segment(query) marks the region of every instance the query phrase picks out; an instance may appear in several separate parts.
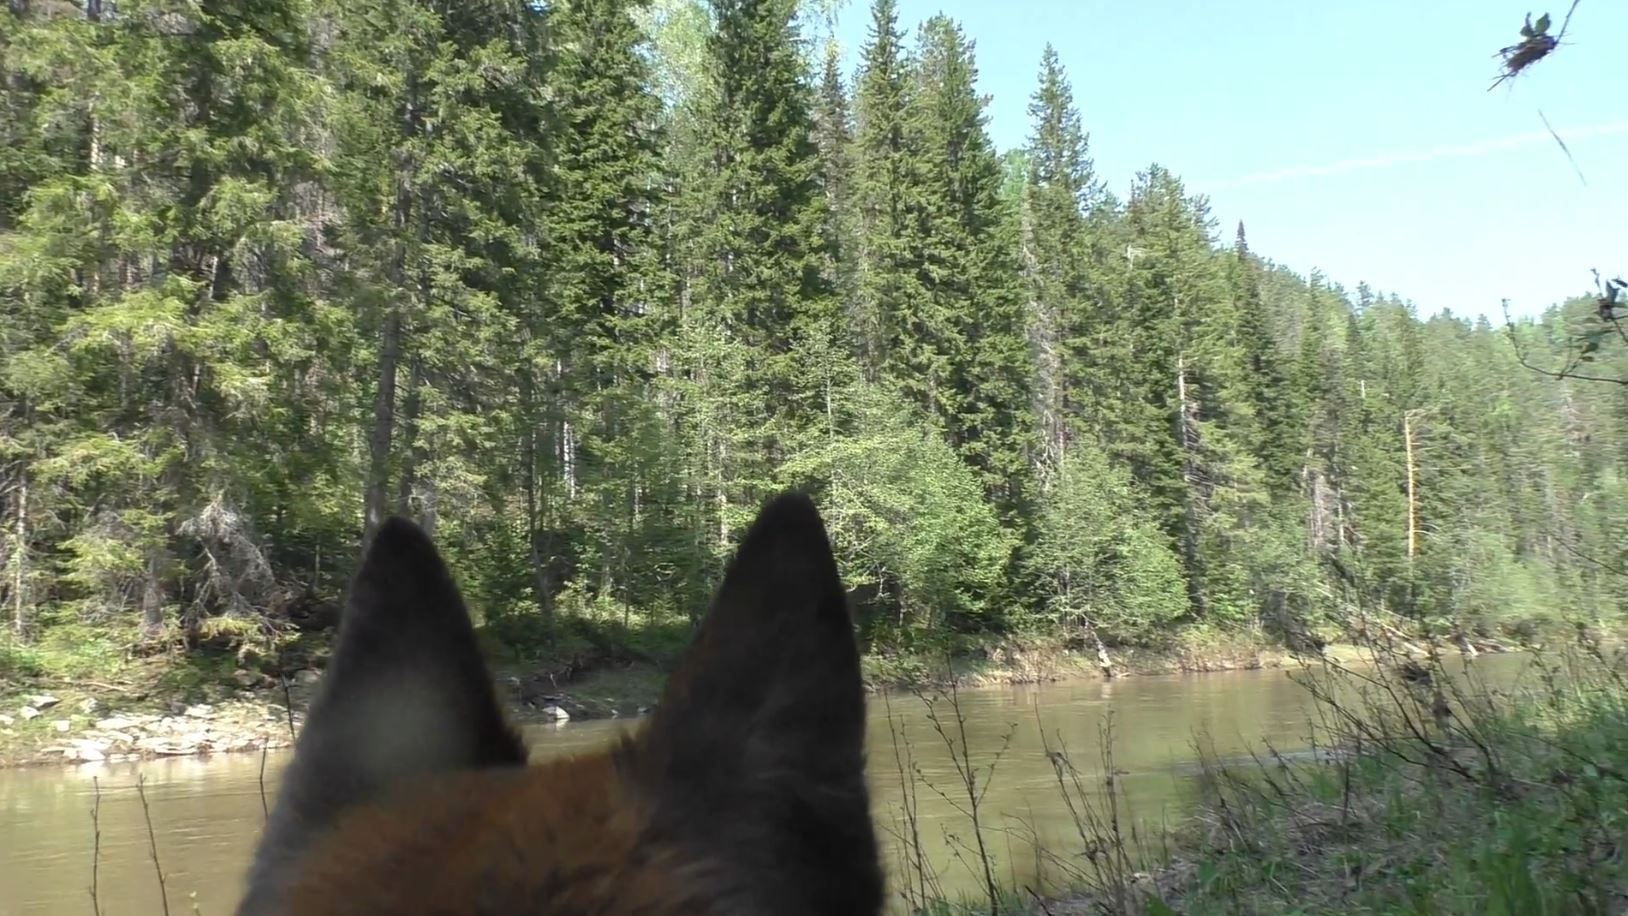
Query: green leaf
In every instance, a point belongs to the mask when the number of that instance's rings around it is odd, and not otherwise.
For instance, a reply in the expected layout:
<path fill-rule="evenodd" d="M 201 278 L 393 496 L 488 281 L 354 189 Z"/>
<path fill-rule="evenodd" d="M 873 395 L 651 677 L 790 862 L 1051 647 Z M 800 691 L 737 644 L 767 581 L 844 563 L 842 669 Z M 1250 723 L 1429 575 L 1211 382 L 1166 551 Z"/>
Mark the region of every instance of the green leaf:
<path fill-rule="evenodd" d="M 1538 20 L 1533 29 L 1536 35 L 1545 35 L 1550 27 L 1551 19 L 1549 15 L 1545 12 Z"/>

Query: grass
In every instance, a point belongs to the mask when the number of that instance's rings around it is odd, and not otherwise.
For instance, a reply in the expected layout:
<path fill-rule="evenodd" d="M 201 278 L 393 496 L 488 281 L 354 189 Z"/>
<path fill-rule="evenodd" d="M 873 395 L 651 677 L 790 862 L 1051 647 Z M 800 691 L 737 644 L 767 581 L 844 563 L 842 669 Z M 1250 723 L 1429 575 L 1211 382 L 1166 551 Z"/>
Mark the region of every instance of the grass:
<path fill-rule="evenodd" d="M 1521 914 L 1623 912 L 1628 906 L 1628 871 L 1623 844 L 1628 838 L 1628 689 L 1623 679 L 1623 657 L 1584 638 L 1533 653 L 1537 679 L 1514 691 L 1494 690 L 1443 657 L 1412 667 L 1382 662 L 1373 674 L 1332 668 L 1307 679 L 1323 715 L 1321 733 L 1340 754 L 1335 762 L 1300 766 L 1269 758 L 1241 768 L 1207 760 L 1204 768 L 1199 839 L 1188 852 L 1200 867 L 1185 904 L 1189 913 L 1257 911 L 1312 913 Z"/>
<path fill-rule="evenodd" d="M 1047 887 L 987 888 L 974 899 L 933 893 L 937 875 L 904 875 L 906 912 L 921 914 L 1194 914 L 1275 913 L 1305 914 L 1599 914 L 1628 912 L 1628 658 L 1605 648 L 1581 630 L 1560 642 L 1530 647 L 1531 678 L 1512 689 L 1495 688 L 1478 678 L 1475 668 L 1426 641 L 1424 657 L 1383 643 L 1366 646 L 1367 665 L 1327 659 L 1298 673 L 1314 701 L 1313 754 L 1286 755 L 1268 747 L 1243 762 L 1221 760 L 1201 745 L 1194 814 L 1153 845 L 1128 833 L 1124 799 L 1116 784 L 1111 731 L 1103 736 L 1104 760 L 1088 780 L 1061 746 L 1045 746 L 1057 776 L 1057 796 L 1078 828 L 1067 844 L 1032 851 L 1054 869 Z"/>

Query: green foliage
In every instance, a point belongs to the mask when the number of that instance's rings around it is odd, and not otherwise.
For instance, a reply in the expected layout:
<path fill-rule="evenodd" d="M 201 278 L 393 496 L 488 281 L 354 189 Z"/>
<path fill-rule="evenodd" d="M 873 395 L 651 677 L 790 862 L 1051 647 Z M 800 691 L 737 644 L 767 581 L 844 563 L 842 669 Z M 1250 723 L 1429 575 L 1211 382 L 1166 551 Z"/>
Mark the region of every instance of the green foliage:
<path fill-rule="evenodd" d="M 1170 644 L 1186 634 L 1269 634 L 1298 647 L 1341 635 L 1374 613 L 1475 638 L 1504 639 L 1557 616 L 1613 624 L 1628 610 L 1628 475 L 1621 466 L 1628 415 L 1614 387 L 1521 371 L 1546 364 L 1628 377 L 1597 299 L 1583 298 L 1505 332 L 1291 272 L 1237 242 L 1220 245 L 1204 198 L 1155 165 L 1117 199 L 1094 173 L 1086 124 L 1055 49 L 1042 56 L 1025 148 L 1001 152 L 990 139 L 973 38 L 946 17 L 901 24 L 897 3 L 879 0 L 851 81 L 833 44 L 806 40 L 802 25 L 826 28 L 834 7 L 781 0 L 617 0 L 337 3 L 324 0 L 70 6 L 17 0 L 0 16 L 0 589 L 22 668 L 63 633 L 166 640 L 278 622 L 303 600 L 337 596 L 363 537 L 390 511 L 419 517 L 446 547 L 489 633 L 531 659 L 585 638 L 667 646 L 699 612 L 741 525 L 772 489 L 806 487 L 822 500 L 871 638 L 894 649 L 961 649 L 962 639 L 1076 635 L 1085 620 L 1111 644 Z"/>
<path fill-rule="evenodd" d="M 960 630 L 991 628 L 1002 623 L 993 602 L 1013 545 L 984 498 L 975 476 L 900 397 L 862 383 L 841 394 L 845 415 L 837 420 L 853 434 L 814 438 L 787 463 L 783 472 L 788 478 L 824 480 L 824 511 L 846 583 L 855 591 L 879 590 L 893 614 L 882 614 L 869 621 L 876 632 L 895 642 L 911 635 L 908 630 L 932 631 L 945 625 Z"/>
<path fill-rule="evenodd" d="M 1628 880 L 1622 861 L 1609 852 L 1620 832 L 1628 791 L 1614 765 L 1628 745 L 1628 695 L 1615 671 L 1621 660 L 1572 643 L 1537 658 L 1538 679 L 1510 696 L 1473 681 L 1449 688 L 1457 719 L 1433 725 L 1427 712 L 1410 729 L 1399 716 L 1412 709 L 1408 689 L 1389 677 L 1392 699 L 1377 691 L 1366 697 L 1318 693 L 1325 717 L 1341 733 L 1324 738 L 1352 752 L 1347 759 L 1288 767 L 1206 764 L 1200 805 L 1221 821 L 1231 839 L 1191 837 L 1176 853 L 1196 860 L 1198 880 L 1185 889 L 1182 911 L 1196 914 L 1249 911 L 1444 913 L 1576 913 L 1608 911 Z M 1455 739 L 1475 741 L 1485 752 L 1473 762 L 1447 755 Z"/>
<path fill-rule="evenodd" d="M 1043 593 L 1050 596 L 1047 609 L 1050 626 L 1057 628 L 1089 627 L 1107 643 L 1157 643 L 1186 611 L 1186 595 L 1179 560 L 1144 507 L 1126 472 L 1111 466 L 1102 451 L 1081 442 L 1067 453 L 1043 496 L 1038 539 L 1027 557 L 1031 574 L 1043 582 Z"/>

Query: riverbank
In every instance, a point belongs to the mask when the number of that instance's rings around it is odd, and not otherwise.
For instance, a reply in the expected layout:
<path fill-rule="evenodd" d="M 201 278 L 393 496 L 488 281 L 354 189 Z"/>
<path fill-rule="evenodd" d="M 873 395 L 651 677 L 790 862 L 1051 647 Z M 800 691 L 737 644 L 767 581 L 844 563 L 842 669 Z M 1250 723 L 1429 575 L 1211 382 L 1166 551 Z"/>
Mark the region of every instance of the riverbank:
<path fill-rule="evenodd" d="M 327 658 L 327 644 L 317 639 L 275 658 L 244 652 L 155 657 L 126 662 L 104 679 L 39 675 L 0 684 L 0 767 L 240 752 L 290 746 Z M 516 723 L 561 722 L 642 716 L 658 703 L 672 657 L 657 657 L 610 647 L 494 664 L 498 696 Z M 1056 683 L 1106 677 L 1097 656 L 1038 639 L 1006 638 L 970 646 L 946 657 L 927 654 L 869 654 L 862 659 L 867 690 L 940 690 L 947 687 L 997 687 L 1027 683 Z M 1188 632 L 1163 648 L 1127 648 L 1114 651 L 1114 677 L 1276 669 L 1301 664 L 1301 656 L 1263 640 Z M 1324 659 L 1349 665 L 1372 656 L 1348 643 L 1324 647 Z"/>
<path fill-rule="evenodd" d="M 290 746 L 319 678 L 327 647 L 319 643 L 285 655 L 296 660 L 272 677 L 263 665 L 237 656 L 171 656 L 126 663 L 109 679 L 33 677 L 0 686 L 0 767 L 90 762 L 233 752 Z M 638 717 L 657 705 L 671 660 L 609 647 L 528 661 L 498 661 L 494 670 L 498 694 L 512 718 L 521 724 Z M 866 655 L 863 670 L 869 691 L 971 687 L 1054 683 L 1105 677 L 1097 658 L 1056 643 L 1008 638 L 968 648 L 950 656 Z M 1286 649 L 1256 640 L 1190 634 L 1166 647 L 1121 649 L 1113 655 L 1113 675 L 1122 677 L 1288 668 L 1302 660 Z M 1324 647 L 1323 658 L 1342 663 L 1358 662 L 1366 656 L 1356 646 L 1335 644 Z"/>
<path fill-rule="evenodd" d="M 1119 847 L 1096 840 L 1082 848 L 1072 815 L 1082 813 L 1088 838 L 1103 836 L 1117 817 L 1129 847 L 1148 853 L 1124 866 L 1125 889 L 1130 896 L 1152 889 L 1188 913 L 1205 911 L 1185 904 L 1199 883 L 1192 869 L 1234 853 L 1231 875 L 1250 866 L 1250 852 L 1232 849 L 1218 806 L 1199 794 L 1202 780 L 1223 770 L 1245 779 L 1257 766 L 1250 753 L 1257 750 L 1275 777 L 1281 761 L 1305 762 L 1306 725 L 1321 718 L 1304 702 L 1306 676 L 1264 671 L 1246 675 L 1129 678 L 1111 687 L 1100 681 L 1021 691 L 971 690 L 934 698 L 940 717 L 966 713 L 966 739 L 939 740 L 926 705 L 907 696 L 871 703 L 873 774 L 881 842 L 892 875 L 904 875 L 913 861 L 931 862 L 940 880 L 926 883 L 930 891 L 962 897 L 978 891 L 977 868 L 964 865 L 971 839 L 958 808 L 956 774 L 966 763 L 989 791 L 982 810 L 989 850 L 1000 858 L 993 875 L 1012 886 L 1002 912 L 1010 915 L 1033 903 L 1028 887 L 1061 900 L 1047 909 L 1054 913 L 1159 913 L 1156 908 L 1102 909 L 1096 902 L 1115 898 L 1079 880 L 1091 895 L 1063 895 L 1092 852 Z M 147 778 L 164 862 L 187 862 L 184 892 L 199 894 L 203 912 L 229 910 L 239 889 L 232 879 L 264 816 L 257 792 L 259 753 L 160 761 L 157 765 L 57 766 L 0 772 L 8 796 L 31 816 L 0 831 L 0 846 L 25 844 L 32 857 L 21 893 L 45 912 L 67 911 L 81 897 L 92 826 L 87 814 L 101 798 L 106 874 L 119 876 L 107 886 L 127 900 L 148 892 L 147 812 L 137 794 L 138 779 Z M 540 757 L 597 748 L 622 728 L 572 726 L 536 735 Z M 1468 669 L 1500 691 L 1537 683 L 1529 654 L 1484 659 Z M 1067 780 L 1075 805 L 1058 804 L 1055 765 L 1071 757 L 1080 781 Z M 1121 790 L 1117 812 L 1102 804 L 1105 772 L 1115 774 L 1112 786 Z M 1299 861 L 1279 851 L 1262 868 L 1298 869 Z M 1339 805 L 1303 808 L 1309 825 Z M 922 857 L 901 846 L 912 835 L 927 843 Z M 917 811 L 925 830 L 904 830 L 909 810 Z M 1044 840 L 1049 856 L 1031 856 L 1030 837 Z M 904 737 L 905 762 L 895 767 L 899 746 L 889 736 Z M 1459 660 L 1448 653 L 1443 667 L 1462 671 Z M 1254 804 L 1234 792 L 1228 804 Z M 1165 849 L 1187 857 L 1166 863 Z M 959 907 L 933 913 L 978 913 Z M 1390 675 L 1364 667 L 1362 676 Z"/>
<path fill-rule="evenodd" d="M 995 889 L 997 901 L 930 901 L 918 911 L 1053 916 L 1292 912 L 1306 914 L 1403 912 L 1449 914 L 1628 913 L 1628 856 L 1624 856 L 1628 796 L 1628 654 L 1582 638 L 1531 655 L 1533 677 L 1518 690 L 1493 689 L 1445 660 L 1416 664 L 1396 659 L 1359 674 L 1327 669 L 1305 683 L 1321 713 L 1317 754 L 1283 757 L 1264 747 L 1256 757 L 1223 759 L 1200 749 L 1194 810 L 1163 835 L 1154 856 L 1138 856 L 1111 826 L 1134 814 L 1110 807 L 1114 781 L 1077 783 L 1064 789 L 1089 854 L 1059 848 L 1035 853 L 1060 871 L 1048 894 L 1029 887 Z M 1097 815 L 1116 809 L 1112 821 Z"/>
<path fill-rule="evenodd" d="M 172 695 L 164 687 L 165 678 L 140 678 L 128 672 L 116 683 L 38 679 L 0 693 L 0 768 L 204 755 L 290 747 L 322 675 L 318 668 L 301 668 L 279 679 L 262 678 L 247 686 L 238 682 L 210 683 L 188 677 L 189 689 Z M 638 716 L 655 706 L 666 675 L 654 666 L 639 664 L 584 673 L 558 689 L 545 673 L 505 670 L 498 677 L 497 692 L 512 720 L 521 725 Z"/>

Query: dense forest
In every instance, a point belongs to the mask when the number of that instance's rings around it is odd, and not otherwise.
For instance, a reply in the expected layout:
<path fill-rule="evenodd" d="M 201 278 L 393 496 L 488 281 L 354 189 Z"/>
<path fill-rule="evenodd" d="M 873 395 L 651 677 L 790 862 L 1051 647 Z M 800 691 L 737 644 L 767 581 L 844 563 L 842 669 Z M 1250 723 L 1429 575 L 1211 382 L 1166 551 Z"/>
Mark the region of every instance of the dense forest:
<path fill-rule="evenodd" d="M 1154 163 L 1118 194 L 1093 170 L 1084 109 L 1052 49 L 1040 57 L 1025 147 L 1000 151 L 989 138 L 972 37 L 947 17 L 902 24 L 891 0 L 876 0 L 857 69 L 811 34 L 822 12 L 791 0 L 557 0 L 123 0 L 10 0 L 0 23 L 0 590 L 15 647 L 64 631 L 176 640 L 222 621 L 277 622 L 339 592 L 368 532 L 398 512 L 431 527 L 493 633 L 546 638 L 561 621 L 681 622 L 698 614 L 736 533 L 766 495 L 790 486 L 817 494 L 875 650 L 1005 634 L 1053 635 L 1091 646 L 1158 645 L 1185 633 L 1246 633 L 1295 645 L 1340 637 L 1375 615 L 1457 636 L 1500 636 L 1561 617 L 1609 622 L 1621 615 L 1628 529 L 1628 406 L 1619 387 L 1528 370 L 1563 363 L 1595 305 L 1585 298 L 1509 327 L 1418 312 L 1403 299 L 1294 272 L 1249 247 L 1243 226 L 1216 226 L 1203 196 Z M 1625 362 L 1609 345 L 1587 359 Z"/>

